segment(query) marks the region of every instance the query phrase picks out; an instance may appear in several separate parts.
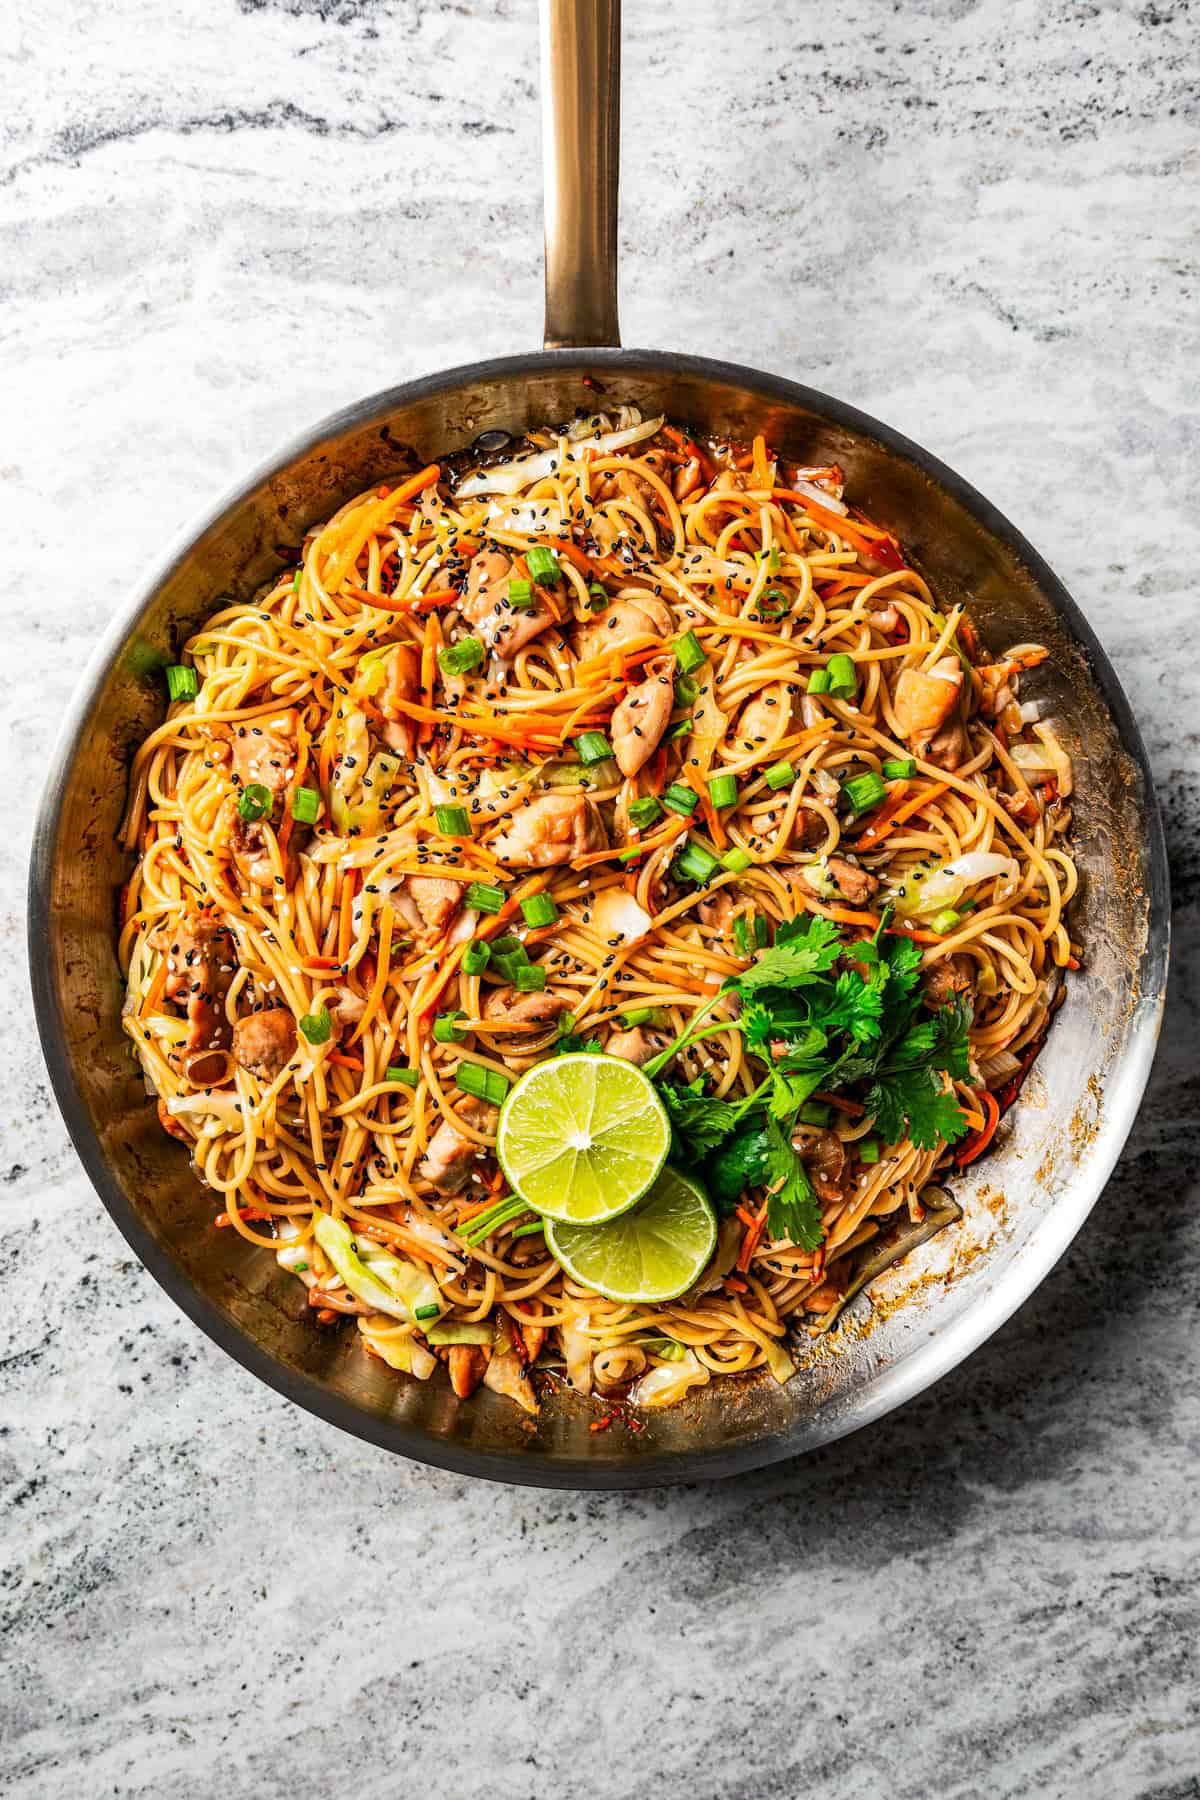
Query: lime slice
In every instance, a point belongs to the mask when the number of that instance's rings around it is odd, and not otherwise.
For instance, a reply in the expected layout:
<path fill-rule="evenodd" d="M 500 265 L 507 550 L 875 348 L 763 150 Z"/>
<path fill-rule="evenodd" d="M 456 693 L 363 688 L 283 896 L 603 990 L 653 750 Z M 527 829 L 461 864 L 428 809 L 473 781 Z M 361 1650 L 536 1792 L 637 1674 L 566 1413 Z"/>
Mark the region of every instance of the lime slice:
<path fill-rule="evenodd" d="M 596 1224 L 624 1212 L 647 1191 L 663 1166 L 671 1139 L 666 1111 L 649 1078 L 631 1063 L 601 1054 L 566 1054 L 534 1065 L 515 1084 L 501 1108 L 496 1153 L 509 1182 L 531 1208 L 549 1217 L 580 1224 Z"/>
<path fill-rule="evenodd" d="M 716 1220 L 705 1194 L 693 1180 L 666 1166 L 648 1194 L 630 1210 L 602 1225 L 547 1223 L 545 1235 L 552 1254 L 575 1280 L 612 1300 L 628 1302 L 663 1302 L 677 1297 L 696 1281 L 713 1254 L 717 1233 Z"/>

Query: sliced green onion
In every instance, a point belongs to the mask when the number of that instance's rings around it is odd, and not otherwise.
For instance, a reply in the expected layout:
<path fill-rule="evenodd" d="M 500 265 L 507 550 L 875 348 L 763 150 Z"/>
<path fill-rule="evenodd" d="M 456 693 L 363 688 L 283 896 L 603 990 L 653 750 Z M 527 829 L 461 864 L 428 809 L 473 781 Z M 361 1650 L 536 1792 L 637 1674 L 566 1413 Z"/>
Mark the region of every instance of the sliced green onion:
<path fill-rule="evenodd" d="M 737 805 L 738 800 L 738 786 L 734 775 L 723 773 L 708 779 L 709 797 L 714 808 L 721 810 Z"/>
<path fill-rule="evenodd" d="M 435 807 L 435 818 L 438 831 L 441 835 L 448 837 L 468 837 L 472 835 L 470 820 L 466 808 L 461 805 L 446 804 Z"/>
<path fill-rule="evenodd" d="M 909 779 L 916 775 L 916 764 L 914 759 L 887 759 L 882 765 L 882 775 L 889 780 Z"/>
<path fill-rule="evenodd" d="M 809 675 L 807 686 L 808 694 L 815 696 L 827 693 L 830 687 L 830 678 L 828 670 L 824 668 L 816 668 Z"/>
<path fill-rule="evenodd" d="M 562 579 L 562 573 L 555 552 L 543 546 L 534 546 L 526 552 L 526 562 L 533 581 L 543 586 L 556 584 Z"/>
<path fill-rule="evenodd" d="M 545 927 L 555 922 L 559 916 L 558 908 L 552 897 L 544 892 L 540 892 L 521 900 L 521 909 L 527 924 L 533 928 Z"/>
<path fill-rule="evenodd" d="M 297 823 L 308 824 L 315 823 L 320 809 L 320 796 L 317 790 L 301 786 L 293 790 L 291 800 L 291 809 L 293 818 Z"/>
<path fill-rule="evenodd" d="M 505 903 L 505 893 L 501 888 L 473 881 L 467 885 L 465 896 L 465 905 L 467 909 L 489 914 L 497 914 Z"/>
<path fill-rule="evenodd" d="M 948 908 L 939 912 L 933 919 L 931 923 L 931 930 L 938 935 L 946 935 L 953 931 L 962 921 L 963 913 L 953 908 Z"/>
<path fill-rule="evenodd" d="M 733 934 L 735 945 L 741 956 L 748 959 L 753 953 L 749 922 L 745 915 L 738 915 L 733 922 Z"/>
<path fill-rule="evenodd" d="M 540 992 L 545 990 L 548 978 L 547 971 L 544 966 L 527 962 L 524 966 L 517 968 L 514 975 L 514 982 L 518 992 Z"/>
<path fill-rule="evenodd" d="M 665 743 L 678 740 L 690 734 L 693 729 L 694 723 L 693 717 L 689 716 L 677 722 L 668 729 L 661 741 Z"/>
<path fill-rule="evenodd" d="M 828 1125 L 832 1116 L 832 1109 L 828 1104 L 814 1101 L 809 1101 L 800 1108 L 799 1118 L 801 1123 L 817 1127 L 823 1127 Z"/>
<path fill-rule="evenodd" d="M 413 1316 L 416 1321 L 422 1321 L 440 1316 L 441 1308 L 437 1303 L 419 1307 L 415 1309 Z"/>
<path fill-rule="evenodd" d="M 740 846 L 733 846 L 724 853 L 721 858 L 721 866 L 727 871 L 737 874 L 743 872 L 753 864 L 753 858 L 750 853 Z"/>
<path fill-rule="evenodd" d="M 501 1104 L 508 1092 L 510 1085 L 508 1078 L 500 1072 L 477 1063 L 460 1060 L 455 1075 L 455 1081 L 462 1092 L 496 1105 Z"/>
<path fill-rule="evenodd" d="M 785 760 L 771 766 L 765 773 L 765 780 L 768 787 L 773 790 L 778 790 L 793 783 L 796 777 L 794 768 L 790 761 Z"/>
<path fill-rule="evenodd" d="M 170 701 L 190 700 L 197 696 L 199 688 L 197 673 L 193 667 L 184 665 L 168 665 L 165 671 Z"/>
<path fill-rule="evenodd" d="M 643 1007 L 620 1013 L 618 1017 L 621 1028 L 628 1030 L 644 1025 L 662 1024 L 664 1016 L 661 1008 L 653 1007 Z"/>
<path fill-rule="evenodd" d="M 720 867 L 719 859 L 702 846 L 694 842 L 688 842 L 682 852 L 675 860 L 674 869 L 681 877 L 700 883 L 707 882 Z"/>
<path fill-rule="evenodd" d="M 293 591 L 298 592 L 300 587 L 302 575 L 302 569 L 297 568 L 294 575 L 293 582 Z"/>
<path fill-rule="evenodd" d="M 777 588 L 768 588 L 759 602 L 759 611 L 767 617 L 779 619 L 785 616 L 790 609 L 792 602 L 786 592 Z"/>
<path fill-rule="evenodd" d="M 662 804 L 674 813 L 683 816 L 690 816 L 699 802 L 699 795 L 683 783 L 672 783 L 666 790 L 662 797 Z"/>
<path fill-rule="evenodd" d="M 645 796 L 632 801 L 628 807 L 628 818 L 633 825 L 640 829 L 644 829 L 656 822 L 661 817 L 662 808 L 657 798 L 653 796 Z"/>
<path fill-rule="evenodd" d="M 754 917 L 754 938 L 757 948 L 766 948 L 770 938 L 770 930 L 767 919 L 764 915 L 756 913 Z"/>
<path fill-rule="evenodd" d="M 530 580 L 521 578 L 513 578 L 508 582 L 507 596 L 510 607 L 520 610 L 532 609 L 535 603 Z"/>
<path fill-rule="evenodd" d="M 858 1140 L 857 1147 L 859 1159 L 862 1163 L 869 1164 L 877 1163 L 880 1159 L 880 1141 L 872 1136 Z"/>
<path fill-rule="evenodd" d="M 332 1033 L 332 1021 L 328 1009 L 322 1006 L 317 1012 L 301 1016 L 299 1020 L 299 1029 L 307 1041 L 313 1045 L 319 1045 L 328 1041 Z"/>
<path fill-rule="evenodd" d="M 707 659 L 704 651 L 694 631 L 690 630 L 675 642 L 674 648 L 677 665 L 686 676 L 703 666 Z"/>
<path fill-rule="evenodd" d="M 612 747 L 604 734 L 598 731 L 588 731 L 581 734 L 574 742 L 581 761 L 588 766 L 609 760 L 613 754 Z"/>
<path fill-rule="evenodd" d="M 597 610 L 608 603 L 608 594 L 602 585 L 596 581 L 588 584 L 588 593 L 593 609 Z"/>
<path fill-rule="evenodd" d="M 831 696 L 844 698 L 855 695 L 857 688 L 857 672 L 853 659 L 845 653 L 838 653 L 831 656 L 827 665 L 828 691 Z"/>
<path fill-rule="evenodd" d="M 402 1085 L 413 1089 L 419 1085 L 420 1077 L 420 1069 L 394 1065 L 389 1065 L 385 1073 L 385 1080 L 389 1083 Z"/>
<path fill-rule="evenodd" d="M 238 814 L 243 820 L 252 822 L 260 820 L 269 815 L 273 807 L 273 797 L 270 789 L 260 783 L 250 783 L 241 789 L 237 805 Z"/>
<path fill-rule="evenodd" d="M 856 814 L 869 809 L 884 801 L 887 792 L 886 785 L 880 775 L 872 770 L 851 778 L 843 784 L 842 792 L 848 805 Z"/>
<path fill-rule="evenodd" d="M 461 966 L 464 973 L 469 976 L 481 974 L 487 966 L 491 956 L 491 947 L 486 941 L 473 938 L 465 948 Z"/>
<path fill-rule="evenodd" d="M 569 1010 L 559 1015 L 556 1028 L 559 1036 L 563 1037 L 573 1032 L 576 1024 L 576 1015 Z"/>
<path fill-rule="evenodd" d="M 437 1014 L 433 1026 L 433 1037 L 436 1042 L 444 1044 L 455 1044 L 465 1041 L 467 1033 L 459 1027 L 458 1021 L 467 1015 L 460 1010 Z"/>
<path fill-rule="evenodd" d="M 444 675 L 453 676 L 464 674 L 480 664 L 484 658 L 484 646 L 478 638 L 467 636 L 438 652 L 438 665 Z"/>
<path fill-rule="evenodd" d="M 678 674 L 674 682 L 674 694 L 676 703 L 683 707 L 691 707 L 699 697 L 699 687 L 686 675 Z"/>
<path fill-rule="evenodd" d="M 513 1230 L 510 1234 L 513 1240 L 536 1234 L 543 1234 L 545 1225 L 540 1221 L 523 1225 Z"/>

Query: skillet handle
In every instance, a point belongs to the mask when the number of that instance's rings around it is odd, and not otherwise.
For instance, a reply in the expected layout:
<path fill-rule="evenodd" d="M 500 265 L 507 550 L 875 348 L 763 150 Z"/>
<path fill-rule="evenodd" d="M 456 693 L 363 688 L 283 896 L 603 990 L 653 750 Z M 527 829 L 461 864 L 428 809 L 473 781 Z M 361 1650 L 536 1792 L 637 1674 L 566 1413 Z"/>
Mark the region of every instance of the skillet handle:
<path fill-rule="evenodd" d="M 617 251 L 619 148 L 620 0 L 540 0 L 545 236 L 545 347 L 618 346 Z"/>

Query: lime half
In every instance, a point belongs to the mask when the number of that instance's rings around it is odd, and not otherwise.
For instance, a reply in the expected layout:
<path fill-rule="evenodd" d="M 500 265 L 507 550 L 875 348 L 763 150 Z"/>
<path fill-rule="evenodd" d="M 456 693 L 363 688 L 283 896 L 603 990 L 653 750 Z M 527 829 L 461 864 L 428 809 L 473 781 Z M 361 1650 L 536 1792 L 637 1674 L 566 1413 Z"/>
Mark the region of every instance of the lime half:
<path fill-rule="evenodd" d="M 713 1254 L 718 1230 L 712 1209 L 700 1186 L 671 1167 L 665 1167 L 647 1196 L 623 1214 L 600 1225 L 547 1223 L 545 1237 L 553 1255 L 575 1280 L 612 1300 L 628 1302 L 663 1302 L 677 1297 L 696 1281 Z"/>
<path fill-rule="evenodd" d="M 567 1054 L 533 1065 L 513 1087 L 501 1110 L 496 1153 L 509 1182 L 531 1208 L 549 1217 L 578 1224 L 598 1224 L 627 1210 L 648 1190 L 664 1164 L 671 1138 L 666 1112 L 649 1078 L 630 1062 L 600 1054 Z"/>

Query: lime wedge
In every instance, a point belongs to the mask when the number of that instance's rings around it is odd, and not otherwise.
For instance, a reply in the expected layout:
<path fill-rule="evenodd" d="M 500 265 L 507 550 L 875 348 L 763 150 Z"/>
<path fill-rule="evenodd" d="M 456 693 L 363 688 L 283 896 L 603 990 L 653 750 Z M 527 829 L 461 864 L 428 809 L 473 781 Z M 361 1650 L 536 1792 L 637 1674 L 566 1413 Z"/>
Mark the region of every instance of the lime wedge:
<path fill-rule="evenodd" d="M 549 1217 L 578 1224 L 596 1224 L 624 1212 L 647 1191 L 663 1166 L 671 1139 L 666 1111 L 649 1078 L 634 1064 L 601 1054 L 567 1054 L 535 1064 L 515 1084 L 501 1108 L 496 1153 L 509 1182 L 531 1208 Z"/>
<path fill-rule="evenodd" d="M 696 1281 L 713 1254 L 717 1233 L 716 1220 L 705 1194 L 693 1180 L 666 1166 L 646 1197 L 618 1217 L 597 1226 L 548 1222 L 544 1235 L 553 1255 L 575 1280 L 612 1300 L 628 1302 L 663 1302 L 677 1297 Z"/>

